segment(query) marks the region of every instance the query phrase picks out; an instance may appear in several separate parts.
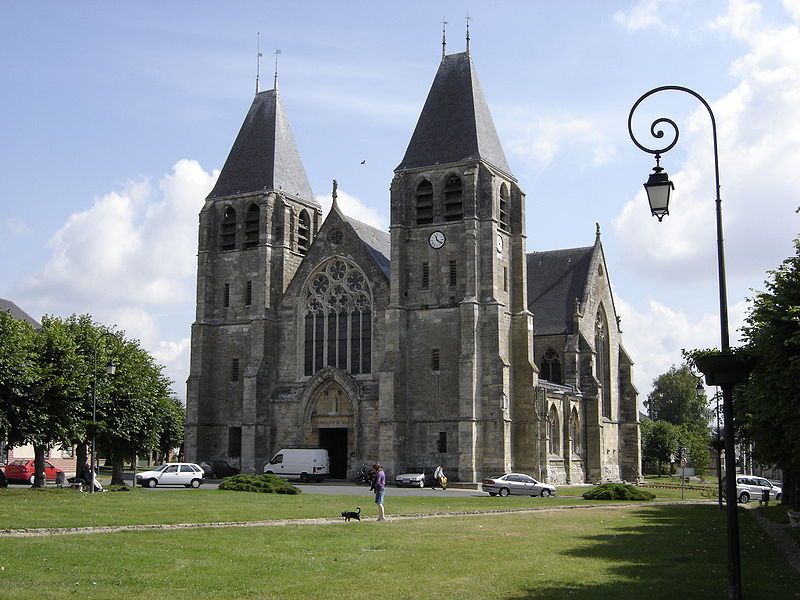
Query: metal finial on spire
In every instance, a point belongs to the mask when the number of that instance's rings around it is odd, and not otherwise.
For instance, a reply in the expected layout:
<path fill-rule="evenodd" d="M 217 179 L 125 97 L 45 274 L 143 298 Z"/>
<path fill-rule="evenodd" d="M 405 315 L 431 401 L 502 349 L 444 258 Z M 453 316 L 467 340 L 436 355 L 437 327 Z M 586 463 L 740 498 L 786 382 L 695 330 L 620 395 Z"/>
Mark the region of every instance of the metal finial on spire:
<path fill-rule="evenodd" d="M 469 22 L 472 18 L 467 14 L 465 18 L 466 22 L 466 54 L 469 55 L 470 53 L 470 41 Z"/>
<path fill-rule="evenodd" d="M 601 233 L 600 230 L 600 226 L 598 222 L 596 222 L 596 236 L 599 237 Z"/>
<path fill-rule="evenodd" d="M 260 90 L 260 85 L 259 81 L 260 75 L 260 58 L 262 57 L 262 53 L 260 51 L 260 32 L 257 32 L 257 64 L 256 87 L 256 94 L 258 94 Z"/>
<path fill-rule="evenodd" d="M 278 89 L 278 57 L 281 53 L 281 49 L 277 49 L 274 51 L 275 57 L 275 62 L 274 81 L 273 88 L 276 92 Z"/>
<path fill-rule="evenodd" d="M 442 23 L 442 60 L 444 60 L 446 53 L 446 26 L 448 23 L 443 16 Z"/>
<path fill-rule="evenodd" d="M 332 180 L 332 207 L 336 207 L 337 205 L 337 192 L 338 184 L 336 179 Z"/>

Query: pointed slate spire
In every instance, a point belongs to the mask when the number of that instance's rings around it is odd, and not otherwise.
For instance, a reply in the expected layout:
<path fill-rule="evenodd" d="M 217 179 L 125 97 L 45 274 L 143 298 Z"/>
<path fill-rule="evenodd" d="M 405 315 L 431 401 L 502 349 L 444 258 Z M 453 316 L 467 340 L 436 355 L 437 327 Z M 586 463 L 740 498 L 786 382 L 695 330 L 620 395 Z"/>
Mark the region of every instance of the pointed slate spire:
<path fill-rule="evenodd" d="M 212 199 L 240 193 L 274 190 L 279 190 L 312 204 L 318 206 L 312 191 L 276 90 L 268 90 L 257 94 L 252 104 L 215 185 L 208 198 Z"/>
<path fill-rule="evenodd" d="M 473 159 L 481 159 L 512 176 L 469 54 L 465 52 L 445 56 L 441 62 L 403 160 L 395 170 L 421 167 Z"/>

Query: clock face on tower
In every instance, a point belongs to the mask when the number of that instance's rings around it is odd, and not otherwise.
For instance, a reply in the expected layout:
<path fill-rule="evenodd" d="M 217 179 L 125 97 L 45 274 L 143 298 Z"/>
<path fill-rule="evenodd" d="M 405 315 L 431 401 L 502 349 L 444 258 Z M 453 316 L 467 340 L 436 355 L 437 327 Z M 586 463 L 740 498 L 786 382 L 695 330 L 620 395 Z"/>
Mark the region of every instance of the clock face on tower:
<path fill-rule="evenodd" d="M 429 239 L 429 243 L 431 247 L 435 249 L 439 249 L 443 247 L 446 241 L 445 234 L 441 231 L 438 230 L 431 233 Z"/>

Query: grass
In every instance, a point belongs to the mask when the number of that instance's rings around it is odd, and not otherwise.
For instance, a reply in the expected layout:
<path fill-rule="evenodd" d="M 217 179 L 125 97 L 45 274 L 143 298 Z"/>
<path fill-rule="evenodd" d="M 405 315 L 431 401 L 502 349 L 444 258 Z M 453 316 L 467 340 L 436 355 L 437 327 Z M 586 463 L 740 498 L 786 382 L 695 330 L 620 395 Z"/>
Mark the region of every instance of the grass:
<path fill-rule="evenodd" d="M 683 598 L 724 599 L 726 580 L 724 517 L 714 506 L 660 505 L 511 515 L 473 516 L 377 523 L 367 522 L 335 525 L 138 532 L 0 540 L 0 589 L 5 600 L 82 597 L 156 599 L 184 598 L 205 599 L 413 598 L 590 600 L 645 597 L 651 600 Z M 749 599 L 798 598 L 796 580 L 751 517 L 742 511 L 743 596 Z"/>
<path fill-rule="evenodd" d="M 365 489 L 363 496 L 339 496 L 312 494 L 289 496 L 200 489 L 196 490 L 173 489 L 155 490 L 136 489 L 129 492 L 112 492 L 90 495 L 64 489 L 48 488 L 44 490 L 18 489 L 0 490 L 0 529 L 149 524 L 168 524 L 194 522 L 246 521 L 327 517 L 338 517 L 341 511 L 359 506 L 367 516 L 375 516 L 377 512 L 372 494 Z M 410 496 L 392 496 L 390 488 L 386 502 L 389 514 L 409 514 L 439 512 L 481 511 L 497 509 L 544 507 L 571 504 L 588 504 L 592 501 L 570 498 L 490 497 L 486 494 L 478 496 L 447 494 L 440 497 Z"/>

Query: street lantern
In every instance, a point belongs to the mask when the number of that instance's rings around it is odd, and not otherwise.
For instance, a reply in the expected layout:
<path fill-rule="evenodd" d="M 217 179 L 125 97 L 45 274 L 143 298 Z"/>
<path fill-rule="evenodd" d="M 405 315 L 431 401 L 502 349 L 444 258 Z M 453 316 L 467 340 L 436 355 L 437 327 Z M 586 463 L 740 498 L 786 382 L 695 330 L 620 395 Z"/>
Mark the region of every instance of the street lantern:
<path fill-rule="evenodd" d="M 705 391 L 702 382 L 702 380 L 699 376 L 697 381 L 696 388 L 696 396 L 699 398 L 703 397 Z"/>
<path fill-rule="evenodd" d="M 106 374 L 111 376 L 115 375 L 116 370 L 117 366 L 113 361 L 109 361 L 106 366 Z"/>
<path fill-rule="evenodd" d="M 671 190 L 674 189 L 674 184 L 669 180 L 669 176 L 659 164 L 660 155 L 656 155 L 656 165 L 653 169 L 653 173 L 650 174 L 647 182 L 643 184 L 646 191 L 652 215 L 657 217 L 660 223 L 664 216 L 669 214 L 669 203 Z"/>

